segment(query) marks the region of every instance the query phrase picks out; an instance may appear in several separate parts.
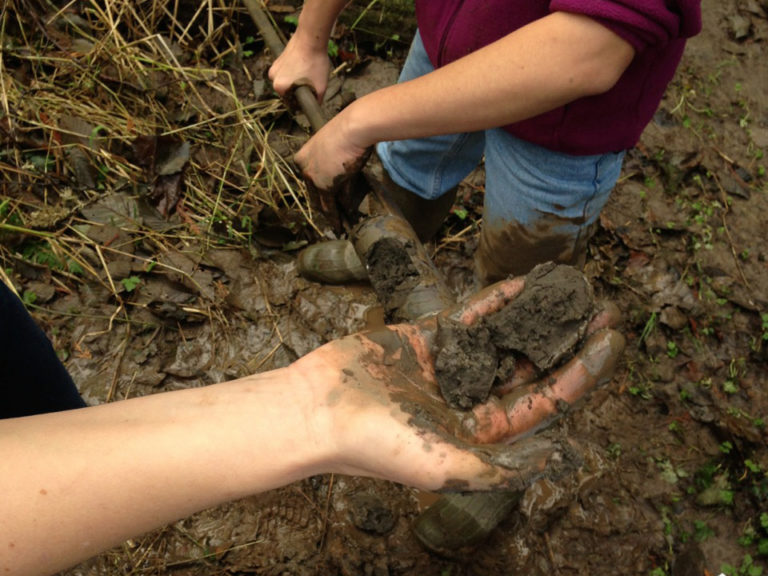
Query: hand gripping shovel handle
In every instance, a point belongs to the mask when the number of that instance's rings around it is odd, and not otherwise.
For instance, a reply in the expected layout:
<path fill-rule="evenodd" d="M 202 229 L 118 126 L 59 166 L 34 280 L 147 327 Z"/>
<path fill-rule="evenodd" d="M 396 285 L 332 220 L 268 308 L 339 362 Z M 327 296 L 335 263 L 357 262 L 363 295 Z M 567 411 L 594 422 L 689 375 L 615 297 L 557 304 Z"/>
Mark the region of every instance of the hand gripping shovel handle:
<path fill-rule="evenodd" d="M 372 264 L 369 257 L 381 242 L 396 243 L 395 249 L 401 251 L 403 257 L 410 259 L 410 269 L 416 273 L 418 281 L 414 282 L 414 276 L 407 277 L 407 292 L 393 299 L 391 282 L 385 274 L 370 274 L 372 286 L 392 318 L 399 321 L 415 319 L 426 314 L 436 313 L 454 303 L 454 299 L 444 280 L 435 267 L 411 225 L 403 217 L 398 207 L 379 189 L 374 187 L 373 191 L 384 214 L 361 222 L 349 233 L 360 258 L 369 268 Z M 270 51 L 277 57 L 283 52 L 285 44 L 265 12 L 259 0 L 242 0 Z M 318 131 L 327 122 L 313 91 L 307 85 L 296 85 L 294 95 L 297 103 L 309 120 L 313 131 Z M 382 278 L 385 282 L 379 283 L 377 278 Z"/>
<path fill-rule="evenodd" d="M 281 54 L 285 47 L 285 43 L 262 8 L 259 0 L 242 0 L 268 48 L 275 58 Z M 318 102 L 315 94 L 309 86 L 303 85 L 297 85 L 294 89 L 294 97 L 303 113 L 307 116 L 314 133 L 325 125 L 326 119 Z"/>

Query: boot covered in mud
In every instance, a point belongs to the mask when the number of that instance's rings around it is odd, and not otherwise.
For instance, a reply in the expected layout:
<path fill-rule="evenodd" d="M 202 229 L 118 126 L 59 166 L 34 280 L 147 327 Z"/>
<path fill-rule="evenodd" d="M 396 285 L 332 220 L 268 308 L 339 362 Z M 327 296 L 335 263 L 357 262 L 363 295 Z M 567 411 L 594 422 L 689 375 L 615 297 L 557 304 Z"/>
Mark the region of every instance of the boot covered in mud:
<path fill-rule="evenodd" d="M 365 266 L 359 257 L 352 242 L 345 239 L 341 239 L 317 243 L 305 248 L 299 255 L 297 261 L 297 269 L 299 274 L 306 279 L 327 284 L 345 284 L 349 283 L 367 281 L 368 275 Z"/>
<path fill-rule="evenodd" d="M 378 206 L 377 200 L 368 218 L 373 218 L 380 212 L 386 213 L 388 206 L 396 217 L 403 217 L 412 228 L 418 242 L 426 242 L 436 234 L 454 203 L 456 196 L 455 188 L 435 200 L 426 200 L 395 183 L 383 168 L 377 156 L 373 155 L 365 167 L 365 177 L 370 187 L 377 190 L 377 194 L 386 206 Z M 301 276 L 314 281 L 329 284 L 341 284 L 364 281 L 368 278 L 366 267 L 350 241 L 342 239 L 322 242 L 309 246 L 299 254 L 297 266 Z"/>
<path fill-rule="evenodd" d="M 446 557 L 454 557 L 463 555 L 469 552 L 476 546 L 486 540 L 494 529 L 516 508 L 522 496 L 522 492 L 490 492 L 465 494 L 458 493 L 444 495 L 418 517 L 413 527 L 414 533 L 421 543 L 431 551 Z"/>

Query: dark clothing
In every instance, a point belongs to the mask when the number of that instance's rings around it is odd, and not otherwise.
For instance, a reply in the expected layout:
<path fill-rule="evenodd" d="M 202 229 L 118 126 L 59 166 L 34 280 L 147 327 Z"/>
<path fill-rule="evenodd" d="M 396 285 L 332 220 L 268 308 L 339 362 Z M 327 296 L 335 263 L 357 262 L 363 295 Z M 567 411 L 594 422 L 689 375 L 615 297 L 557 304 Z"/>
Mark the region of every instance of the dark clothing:
<path fill-rule="evenodd" d="M 434 67 L 438 68 L 479 49 L 553 12 L 567 12 L 588 16 L 610 29 L 633 46 L 636 56 L 614 87 L 605 93 L 580 99 L 538 116 L 503 127 L 516 137 L 551 150 L 579 156 L 617 152 L 633 147 L 652 118 L 680 61 L 687 38 L 696 35 L 701 29 L 701 0 L 415 0 L 417 23 L 426 50 Z"/>
<path fill-rule="evenodd" d="M 69 374 L 57 356 L 48 338 L 32 319 L 19 299 L 0 280 L 0 418 L 6 418 L 85 407 L 85 403 L 80 396 Z"/>

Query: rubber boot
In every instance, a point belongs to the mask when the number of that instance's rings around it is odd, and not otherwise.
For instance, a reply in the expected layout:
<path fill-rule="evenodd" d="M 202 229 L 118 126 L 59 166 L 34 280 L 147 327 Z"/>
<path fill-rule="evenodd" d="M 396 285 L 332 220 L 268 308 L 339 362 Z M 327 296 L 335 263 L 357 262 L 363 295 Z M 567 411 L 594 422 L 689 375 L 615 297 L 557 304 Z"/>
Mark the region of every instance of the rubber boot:
<path fill-rule="evenodd" d="M 456 197 L 456 189 L 452 189 L 436 200 L 426 200 L 398 185 L 391 179 L 381 165 L 371 157 L 370 164 L 377 164 L 371 168 L 372 178 L 380 188 L 380 193 L 386 195 L 399 209 L 416 233 L 421 242 L 426 242 L 436 234 L 453 205 Z M 299 274 L 307 279 L 328 284 L 342 284 L 367 280 L 367 273 L 351 242 L 347 240 L 333 240 L 310 245 L 299 254 L 297 265 Z"/>
<path fill-rule="evenodd" d="M 345 284 L 345 283 L 366 281 L 368 276 L 365 266 L 361 261 L 351 241 L 343 239 L 320 242 L 309 246 L 300 253 L 297 259 L 297 271 L 302 277 L 314 281 L 329 284 Z"/>
<path fill-rule="evenodd" d="M 386 171 L 382 169 L 381 181 L 384 191 L 400 209 L 404 217 L 411 225 L 421 241 L 426 242 L 432 239 L 439 229 L 453 206 L 457 193 L 457 187 L 453 188 L 437 199 L 427 200 L 400 186 L 391 179 Z"/>
<path fill-rule="evenodd" d="M 451 557 L 463 554 L 486 539 L 502 520 L 507 517 L 518 504 L 523 492 L 496 492 L 461 494 L 460 493 L 443 495 L 417 518 L 413 528 L 415 534 L 422 544 L 430 550 L 441 555 Z"/>

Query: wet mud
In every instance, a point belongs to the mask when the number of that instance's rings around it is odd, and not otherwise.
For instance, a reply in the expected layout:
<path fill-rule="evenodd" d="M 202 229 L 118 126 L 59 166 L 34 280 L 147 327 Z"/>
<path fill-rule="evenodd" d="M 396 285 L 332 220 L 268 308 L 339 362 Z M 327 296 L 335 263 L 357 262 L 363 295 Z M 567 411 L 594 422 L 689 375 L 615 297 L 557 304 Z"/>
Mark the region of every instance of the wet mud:
<path fill-rule="evenodd" d="M 766 3 L 703 0 L 704 32 L 690 43 L 679 72 L 639 147 L 628 154 L 622 177 L 600 219 L 600 227 L 589 248 L 585 272 L 598 298 L 614 300 L 622 311 L 627 347 L 614 379 L 560 419 L 553 432 L 579 442 L 584 461 L 574 473 L 538 479 L 526 488 L 519 503 L 491 535 L 466 555 L 448 559 L 428 552 L 414 536 L 411 527 L 431 496 L 390 482 L 340 476 L 317 476 L 278 490 L 208 510 L 127 542 L 64 573 L 68 576 L 127 574 L 205 576 L 216 574 L 383 576 L 493 576 L 514 574 L 678 576 L 767 573 L 768 565 L 757 544 L 768 536 L 760 521 L 768 511 L 768 436 L 764 419 L 768 411 L 766 312 L 768 308 L 768 255 L 764 243 L 768 198 L 764 171 L 768 140 L 765 59 L 768 24 Z M 116 237 L 114 228 L 103 240 L 132 250 L 129 257 L 103 251 L 114 280 L 143 273 L 144 282 L 131 293 L 120 292 L 127 307 L 120 309 L 109 289 L 97 282 L 54 284 L 47 269 L 3 261 L 18 288 L 32 290 L 38 297 L 34 311 L 88 402 L 94 404 L 210 383 L 283 366 L 328 341 L 365 328 L 369 318 L 382 315 L 378 295 L 366 286 L 327 286 L 299 277 L 293 251 L 262 246 L 246 251 L 212 248 L 192 239 L 177 248 L 182 255 L 147 273 L 143 259 L 153 256 L 140 237 Z M 429 253 L 453 293 L 463 297 L 473 291 L 473 258 L 480 236 L 462 219 L 452 216 Z M 476 217 L 481 211 L 482 171 L 460 187 L 457 204 Z M 87 215 L 88 220 L 117 222 L 113 214 L 136 214 L 128 194 L 109 201 L 106 195 L 93 205 L 112 212 L 112 216 Z M 362 83 L 391 83 L 373 67 L 358 71 Z M 355 77 L 335 80 L 339 93 L 354 91 Z M 548 347 L 540 344 L 522 353 L 546 360 Z M 286 143 L 286 158 L 297 140 L 295 132 Z M 81 255 L 98 268 L 97 255 Z"/>
<path fill-rule="evenodd" d="M 509 361 L 515 353 L 523 354 L 540 370 L 550 369 L 571 351 L 583 336 L 595 308 L 593 292 L 585 276 L 573 267 L 549 263 L 535 267 L 526 277 L 525 288 L 515 300 L 475 325 L 468 327 L 448 318 L 439 319 L 435 350 L 437 380 L 444 398 L 451 406 L 467 409 L 487 399 L 494 384 L 502 384 L 513 375 L 513 365 Z"/>
<path fill-rule="evenodd" d="M 365 264 L 370 282 L 389 318 L 392 322 L 412 321 L 426 315 L 441 311 L 454 303 L 454 298 L 426 251 L 408 222 L 398 216 L 384 215 L 365 219 L 351 234 L 357 253 Z"/>

